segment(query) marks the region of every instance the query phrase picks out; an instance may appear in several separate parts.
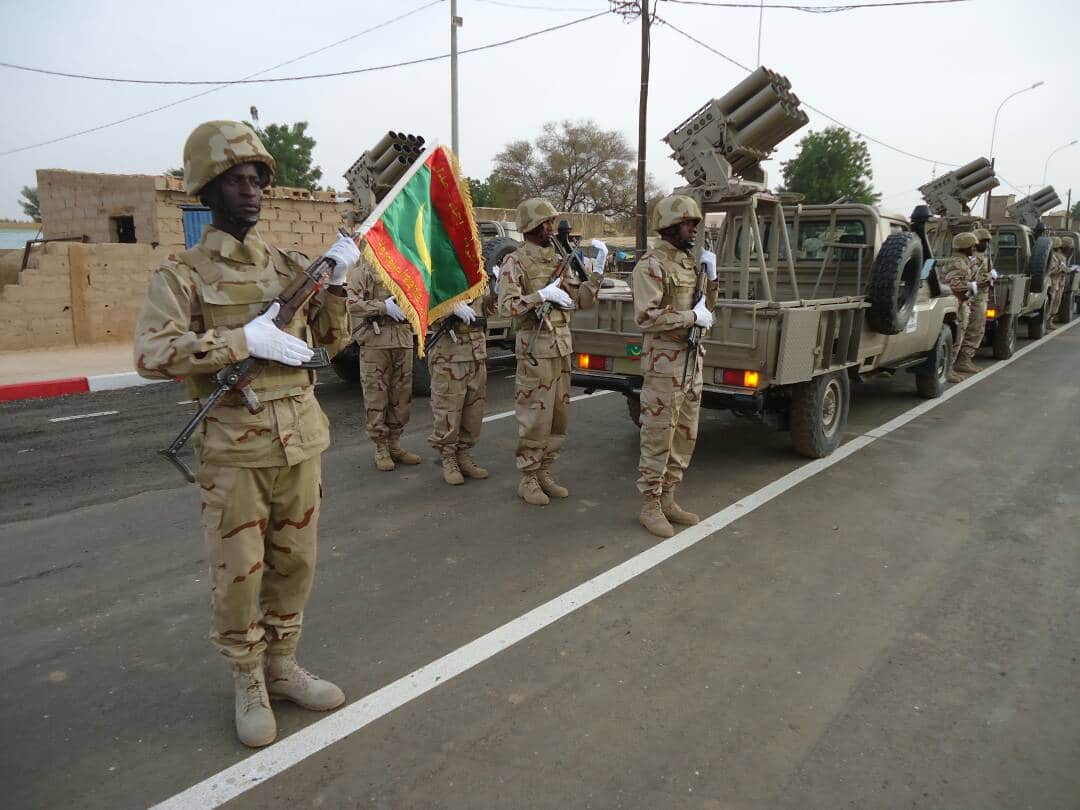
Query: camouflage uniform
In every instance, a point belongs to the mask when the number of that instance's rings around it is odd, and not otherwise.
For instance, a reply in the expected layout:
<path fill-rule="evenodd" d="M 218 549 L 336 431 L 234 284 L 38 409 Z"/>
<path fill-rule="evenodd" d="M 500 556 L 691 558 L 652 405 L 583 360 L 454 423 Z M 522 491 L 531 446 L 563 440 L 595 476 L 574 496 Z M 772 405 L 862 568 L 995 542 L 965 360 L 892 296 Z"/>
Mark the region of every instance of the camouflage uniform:
<path fill-rule="evenodd" d="M 1068 264 L 1060 249 L 1062 245 L 1061 237 L 1053 237 L 1053 248 L 1049 262 L 1050 290 L 1051 299 L 1050 306 L 1050 313 L 1047 326 L 1050 327 L 1060 308 L 1068 271 Z"/>
<path fill-rule="evenodd" d="M 251 385 L 265 408 L 252 415 L 237 392 L 225 396 L 201 425 L 194 438 L 210 571 L 213 612 L 212 640 L 220 652 L 238 665 L 258 662 L 264 651 L 277 655 L 291 654 L 299 639 L 304 608 L 313 580 L 321 489 L 321 453 L 329 444 L 328 420 L 314 397 L 314 372 L 268 362 Z M 260 313 L 303 267 L 250 230 L 243 242 L 208 225 L 199 246 L 166 260 L 151 276 L 146 299 L 137 324 L 134 345 L 137 371 L 146 378 L 184 378 L 190 398 L 201 401 L 217 388 L 211 374 L 249 355 L 242 326 Z M 349 340 L 346 298 L 324 288 L 285 326 L 285 331 L 334 354 Z"/>
<path fill-rule="evenodd" d="M 353 319 L 354 335 L 360 347 L 360 365 L 365 406 L 367 434 L 377 447 L 397 447 L 401 434 L 409 421 L 412 398 L 412 372 L 414 353 L 414 339 L 411 326 L 407 321 L 399 322 L 387 315 L 386 301 L 391 295 L 369 264 L 362 259 L 350 273 L 349 294 L 349 308 Z"/>
<path fill-rule="evenodd" d="M 957 321 L 957 340 L 953 350 L 952 361 L 955 365 L 966 332 L 971 312 L 971 307 L 969 299 L 970 291 L 969 285 L 974 279 L 974 271 L 972 258 L 959 254 L 955 254 L 946 260 L 944 267 L 940 271 L 941 280 L 947 285 L 958 300 Z"/>
<path fill-rule="evenodd" d="M 524 479 L 548 471 L 559 456 L 565 439 L 569 414 L 571 352 L 570 312 L 553 307 L 547 323 L 540 325 L 533 348 L 534 365 L 526 356 L 526 351 L 538 327 L 535 311 L 543 302 L 538 291 L 549 284 L 560 261 L 555 249 L 527 242 L 502 262 L 499 284 L 499 313 L 512 318 L 516 334 L 517 373 L 516 378 L 515 409 L 519 430 L 516 464 Z M 561 285 L 579 310 L 593 307 L 602 279 L 601 274 L 594 274 L 583 284 L 567 266 L 561 274 Z M 543 201 L 527 201 L 519 207 L 519 228 L 526 233 L 550 217 L 533 222 L 535 212 L 522 216 L 523 210 L 542 203 L 555 215 L 551 206 Z"/>
<path fill-rule="evenodd" d="M 991 278 L 989 254 L 976 252 L 972 258 L 972 276 L 978 285 L 979 291 L 975 297 L 969 300 L 969 310 L 967 323 L 964 329 L 960 354 L 971 364 L 982 344 L 986 328 L 986 316 Z"/>

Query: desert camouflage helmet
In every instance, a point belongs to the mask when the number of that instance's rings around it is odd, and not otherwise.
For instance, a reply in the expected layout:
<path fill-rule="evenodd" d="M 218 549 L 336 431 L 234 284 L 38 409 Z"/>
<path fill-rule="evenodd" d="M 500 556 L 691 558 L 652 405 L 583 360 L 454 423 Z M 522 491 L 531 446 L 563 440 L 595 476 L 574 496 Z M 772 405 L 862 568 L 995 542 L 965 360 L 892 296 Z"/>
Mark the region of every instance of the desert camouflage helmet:
<path fill-rule="evenodd" d="M 954 236 L 952 240 L 952 245 L 953 249 L 958 250 L 975 247 L 979 241 L 973 232 L 963 232 Z"/>
<path fill-rule="evenodd" d="M 1074 248 L 1074 241 L 1072 237 L 1068 236 L 1062 236 L 1061 239 L 1062 247 L 1065 248 L 1070 249 Z"/>
<path fill-rule="evenodd" d="M 1062 247 L 1062 238 L 1055 236 L 1052 239 L 1052 248 L 1056 249 Z"/>
<path fill-rule="evenodd" d="M 980 241 L 991 240 L 992 236 L 991 232 L 985 228 L 978 228 L 973 231 L 976 238 Z"/>
<path fill-rule="evenodd" d="M 197 126 L 188 137 L 183 150 L 184 177 L 187 194 L 195 196 L 214 178 L 233 167 L 244 163 L 259 162 L 267 166 L 272 181 L 276 168 L 274 160 L 251 127 L 244 123 L 233 121 L 208 121 Z"/>
<path fill-rule="evenodd" d="M 658 232 L 670 226 L 688 220 L 701 221 L 703 217 L 697 202 L 691 197 L 685 195 L 673 194 L 659 200 L 654 206 L 651 218 L 651 231 Z"/>
<path fill-rule="evenodd" d="M 516 210 L 516 222 L 518 229 L 523 233 L 528 233 L 549 219 L 554 219 L 557 215 L 555 208 L 548 201 L 541 198 L 530 198 L 520 203 Z"/>

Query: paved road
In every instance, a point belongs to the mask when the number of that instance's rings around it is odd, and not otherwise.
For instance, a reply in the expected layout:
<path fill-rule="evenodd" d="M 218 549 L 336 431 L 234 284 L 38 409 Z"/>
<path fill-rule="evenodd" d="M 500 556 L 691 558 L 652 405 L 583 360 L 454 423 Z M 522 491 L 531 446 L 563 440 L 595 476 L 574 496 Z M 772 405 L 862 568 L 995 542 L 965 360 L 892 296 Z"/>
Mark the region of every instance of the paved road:
<path fill-rule="evenodd" d="M 906 425 L 880 438 L 609 593 L 237 797 L 235 807 L 596 808 L 1080 807 L 1080 720 L 1074 708 L 1080 673 L 1079 433 L 1080 328 L 1066 332 Z M 177 385 L 2 406 L 0 432 L 4 450 L 0 538 L 7 562 L 0 586 L 0 758 L 4 806 L 142 807 L 166 799 L 248 756 L 233 736 L 228 671 L 206 642 L 208 599 L 195 493 L 152 453 L 170 439 L 190 409 Z M 515 498 L 513 419 L 490 421 L 479 454 L 495 478 L 454 489 L 442 484 L 433 462 L 391 475 L 373 471 L 355 389 L 329 380 L 318 391 L 333 423 L 335 445 L 326 455 L 320 570 L 301 650 L 301 660 L 359 699 L 657 545 L 636 526 L 636 433 L 617 395 L 577 401 L 561 475 L 574 495 L 541 511 Z M 725 414 L 709 413 L 684 493 L 687 507 L 713 514 L 804 466 L 781 435 Z M 918 404 L 910 378 L 857 385 L 849 438 L 854 440 Z M 494 370 L 488 412 L 509 411 L 513 382 Z M 277 712 L 284 739 L 320 717 L 284 705 Z M 428 427 L 426 402 L 418 401 L 405 445 L 420 450 Z M 116 410 L 110 415 L 58 422 L 49 419 Z"/>

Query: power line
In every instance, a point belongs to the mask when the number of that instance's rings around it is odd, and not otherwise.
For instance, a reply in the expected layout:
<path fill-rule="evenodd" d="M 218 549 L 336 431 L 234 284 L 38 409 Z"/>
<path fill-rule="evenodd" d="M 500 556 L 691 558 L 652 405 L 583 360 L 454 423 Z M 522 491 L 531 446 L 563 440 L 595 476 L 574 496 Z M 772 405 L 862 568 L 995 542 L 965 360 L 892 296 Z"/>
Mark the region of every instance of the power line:
<path fill-rule="evenodd" d="M 903 155 L 929 163 L 935 163 L 952 167 L 956 167 L 960 165 L 925 157 L 894 146 L 871 136 L 864 132 L 848 125 L 820 109 L 803 101 L 804 106 L 836 124 L 867 140 L 885 148 Z M 670 28 L 681 35 L 745 71 L 752 72 L 751 68 L 723 53 L 664 19 L 657 17 L 656 21 Z"/>
<path fill-rule="evenodd" d="M 230 85 L 224 84 L 117 120 L 41 142 L 1 152 L 0 157 L 64 141 L 126 123 L 210 94 L 225 88 Z M 317 54 L 385 27 L 446 1 L 447 0 L 433 0 L 433 1 L 356 33 L 350 36 L 246 76 L 245 79 L 253 78 Z"/>
<path fill-rule="evenodd" d="M 858 3 L 835 6 L 811 6 L 788 4 L 767 5 L 767 9 L 790 10 L 808 13 L 826 14 L 837 13 L 869 8 L 879 8 L 951 4 L 971 1 L 969 0 L 894 0 L 893 2 L 871 3 Z M 664 1 L 678 4 L 721 8 L 760 9 L 759 3 L 741 2 L 718 2 L 707 0 L 664 0 Z"/>
<path fill-rule="evenodd" d="M 525 10 L 556 12 L 562 12 L 573 11 L 577 12 L 594 10 L 596 6 L 590 7 L 560 7 L 541 5 L 533 5 L 520 3 L 510 2 L 506 0 L 473 0 L 477 2 L 507 8 Z"/>
<path fill-rule="evenodd" d="M 31 67 L 0 61 L 0 66 L 33 73 L 84 80 L 113 83 L 162 86 L 238 85 L 280 83 L 357 75 L 449 59 L 450 53 L 436 55 L 381 65 L 332 72 L 285 77 L 229 80 L 158 80 L 100 76 L 65 72 Z M 459 51 L 459 55 L 484 51 L 515 43 L 580 24 L 606 15 L 610 12 L 605 10 L 600 12 L 508 39 Z"/>

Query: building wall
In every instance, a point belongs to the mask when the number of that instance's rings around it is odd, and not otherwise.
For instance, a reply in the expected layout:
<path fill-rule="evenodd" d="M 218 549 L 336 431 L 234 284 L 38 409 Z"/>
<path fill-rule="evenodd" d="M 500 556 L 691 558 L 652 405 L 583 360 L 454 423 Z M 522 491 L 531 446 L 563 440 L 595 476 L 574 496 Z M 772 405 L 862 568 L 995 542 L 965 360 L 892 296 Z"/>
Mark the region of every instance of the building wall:
<path fill-rule="evenodd" d="M 155 210 L 155 177 L 148 175 L 100 174 L 51 169 L 37 171 L 43 234 L 46 239 L 87 236 L 91 242 L 105 243 L 116 241 L 110 225 L 110 217 L 133 216 L 137 241 L 148 243 L 158 241 L 158 225 Z"/>
<path fill-rule="evenodd" d="M 601 214 L 570 213 L 559 215 L 559 219 L 568 219 L 573 233 L 580 233 L 584 239 L 603 238 L 608 229 L 607 223 Z M 516 209 L 488 208 L 474 208 L 474 213 L 477 220 L 487 220 L 516 222 Z"/>

